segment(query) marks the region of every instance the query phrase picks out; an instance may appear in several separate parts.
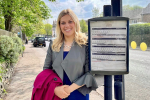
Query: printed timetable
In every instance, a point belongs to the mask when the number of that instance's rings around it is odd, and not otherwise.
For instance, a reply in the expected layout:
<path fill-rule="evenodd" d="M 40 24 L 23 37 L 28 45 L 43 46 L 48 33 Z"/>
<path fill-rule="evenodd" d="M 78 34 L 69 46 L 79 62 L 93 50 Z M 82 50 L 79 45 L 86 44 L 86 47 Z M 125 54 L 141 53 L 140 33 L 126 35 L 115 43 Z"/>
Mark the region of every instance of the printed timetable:
<path fill-rule="evenodd" d="M 116 21 L 114 24 L 114 21 L 109 21 L 109 23 L 106 23 L 102 21 L 103 22 L 99 22 L 100 26 L 98 24 L 97 25 L 98 21 L 95 26 L 91 24 L 91 29 L 90 27 L 91 33 L 90 33 L 91 35 L 90 37 L 91 41 L 91 70 L 94 71 L 104 70 L 105 71 L 126 71 L 126 58 L 127 36 L 127 32 L 126 21 Z M 124 24 L 119 26 L 119 23 Z"/>

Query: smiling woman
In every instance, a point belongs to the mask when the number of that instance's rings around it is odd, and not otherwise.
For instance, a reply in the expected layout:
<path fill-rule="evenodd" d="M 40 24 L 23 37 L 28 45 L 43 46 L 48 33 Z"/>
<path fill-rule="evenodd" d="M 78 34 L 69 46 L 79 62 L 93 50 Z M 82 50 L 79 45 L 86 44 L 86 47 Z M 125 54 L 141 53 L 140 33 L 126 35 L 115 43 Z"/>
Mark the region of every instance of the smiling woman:
<path fill-rule="evenodd" d="M 93 90 L 94 90 L 98 87 L 96 82 L 94 78 L 89 72 L 89 65 L 88 60 L 89 56 L 88 55 L 87 36 L 83 33 L 81 33 L 80 29 L 80 25 L 79 21 L 77 17 L 71 9 L 68 9 L 61 11 L 58 17 L 57 22 L 56 31 L 57 35 L 56 39 L 52 42 L 50 43 L 49 48 L 47 52 L 47 57 L 46 55 L 45 63 L 43 69 L 50 69 L 54 70 L 63 82 L 63 86 L 61 86 L 55 87 L 54 92 L 58 97 L 64 100 L 89 100 L 89 93 Z"/>
<path fill-rule="evenodd" d="M 75 31 L 75 24 L 71 17 L 69 16 L 71 15 L 66 15 L 62 17 L 60 21 L 60 27 L 66 39 L 68 37 L 73 37 L 74 39 Z"/>
<path fill-rule="evenodd" d="M 65 41 L 65 42 L 67 45 L 71 45 L 74 40 L 79 46 L 84 45 L 86 45 L 87 41 L 87 35 L 86 37 L 85 33 L 81 33 L 80 28 L 80 24 L 78 19 L 74 12 L 70 9 L 67 9 L 62 11 L 61 12 L 58 17 L 57 21 L 56 32 L 57 36 L 53 43 L 52 47 L 52 51 L 53 50 L 57 52 L 61 51 L 60 50 L 60 48 L 64 41 Z M 67 38 L 67 40 L 70 42 L 66 42 L 66 39 Z M 70 38 L 68 38 L 69 35 Z"/>

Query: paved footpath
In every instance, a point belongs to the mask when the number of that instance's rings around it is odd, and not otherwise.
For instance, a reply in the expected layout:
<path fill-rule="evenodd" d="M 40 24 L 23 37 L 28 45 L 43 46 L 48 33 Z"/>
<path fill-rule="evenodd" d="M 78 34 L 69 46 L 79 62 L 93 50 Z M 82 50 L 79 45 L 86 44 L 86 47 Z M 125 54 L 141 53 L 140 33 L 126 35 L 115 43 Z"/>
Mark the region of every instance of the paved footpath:
<path fill-rule="evenodd" d="M 32 89 L 33 83 L 36 77 L 42 70 L 43 64 L 44 66 L 44 61 L 46 56 L 46 52 L 40 47 L 33 47 L 30 41 L 28 45 L 25 45 L 26 48 L 24 52 L 23 57 L 18 58 L 20 59 L 15 67 L 14 72 L 15 70 L 15 72 L 11 80 L 10 84 L 7 88 L 6 90 L 7 92 L 7 96 L 2 100 L 31 100 Z M 103 100 L 103 87 L 101 87 L 96 90 L 99 92 L 93 91 L 90 94 L 90 100 Z"/>

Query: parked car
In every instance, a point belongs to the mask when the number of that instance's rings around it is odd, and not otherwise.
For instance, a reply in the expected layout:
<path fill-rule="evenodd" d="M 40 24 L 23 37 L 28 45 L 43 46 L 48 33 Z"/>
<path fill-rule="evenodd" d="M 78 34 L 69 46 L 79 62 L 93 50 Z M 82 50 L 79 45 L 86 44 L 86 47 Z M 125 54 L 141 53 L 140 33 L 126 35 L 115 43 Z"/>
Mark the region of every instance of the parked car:
<path fill-rule="evenodd" d="M 55 39 L 57 38 L 55 37 L 51 37 L 49 40 L 49 42 L 54 40 Z"/>
<path fill-rule="evenodd" d="M 34 40 L 35 39 L 31 39 L 32 44 Z"/>
<path fill-rule="evenodd" d="M 42 46 L 46 47 L 46 45 L 45 38 L 43 37 L 36 37 L 33 42 L 33 46 L 35 47 L 38 46 Z"/>
<path fill-rule="evenodd" d="M 46 39 L 49 41 L 50 41 L 50 38 Z"/>
<path fill-rule="evenodd" d="M 48 38 L 45 38 L 45 41 L 48 41 Z"/>

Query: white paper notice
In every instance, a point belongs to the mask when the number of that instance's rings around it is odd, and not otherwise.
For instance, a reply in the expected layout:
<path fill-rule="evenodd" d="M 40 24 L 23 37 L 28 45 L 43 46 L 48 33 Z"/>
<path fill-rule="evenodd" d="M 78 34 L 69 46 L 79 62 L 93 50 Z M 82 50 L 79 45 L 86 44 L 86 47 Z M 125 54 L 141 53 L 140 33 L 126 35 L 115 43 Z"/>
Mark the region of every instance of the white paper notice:
<path fill-rule="evenodd" d="M 126 47 L 127 29 L 127 25 L 126 27 L 127 22 L 125 21 L 99 21 L 95 22 L 91 22 L 91 58 L 91 70 L 96 71 L 126 71 Z"/>

